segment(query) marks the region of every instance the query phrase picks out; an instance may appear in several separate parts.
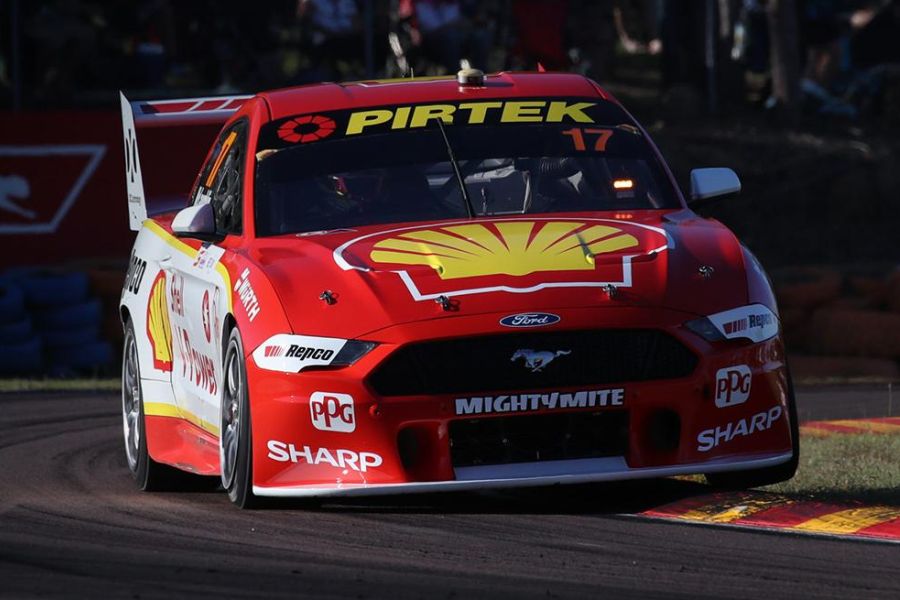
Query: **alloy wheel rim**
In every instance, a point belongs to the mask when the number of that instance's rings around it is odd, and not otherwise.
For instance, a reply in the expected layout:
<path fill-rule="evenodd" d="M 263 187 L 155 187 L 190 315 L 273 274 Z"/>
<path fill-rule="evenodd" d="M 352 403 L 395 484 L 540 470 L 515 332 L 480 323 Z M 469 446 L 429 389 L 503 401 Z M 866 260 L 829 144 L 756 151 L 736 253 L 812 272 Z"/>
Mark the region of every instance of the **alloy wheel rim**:
<path fill-rule="evenodd" d="M 136 473 L 138 462 L 138 457 L 141 438 L 140 415 L 140 409 L 141 403 L 136 344 L 134 336 L 129 334 L 126 339 L 125 350 L 123 354 L 122 385 L 123 409 L 123 428 L 127 462 L 131 471 Z"/>
<path fill-rule="evenodd" d="M 243 383 L 237 352 L 235 346 L 231 345 L 228 350 L 225 365 L 225 382 L 223 395 L 221 432 L 222 448 L 222 477 L 223 485 L 227 488 L 231 486 L 235 474 L 240 433 L 241 415 L 241 402 Z"/>

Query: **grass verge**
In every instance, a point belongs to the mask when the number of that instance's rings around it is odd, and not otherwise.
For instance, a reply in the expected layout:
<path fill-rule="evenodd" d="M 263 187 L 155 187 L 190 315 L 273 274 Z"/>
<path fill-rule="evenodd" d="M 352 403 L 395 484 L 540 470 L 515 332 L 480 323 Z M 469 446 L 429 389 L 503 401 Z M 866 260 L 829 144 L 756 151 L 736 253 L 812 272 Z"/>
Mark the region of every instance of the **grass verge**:
<path fill-rule="evenodd" d="M 833 501 L 860 501 L 870 504 L 883 504 L 900 506 L 900 434 L 887 435 L 883 434 L 839 434 L 821 438 L 801 437 L 801 456 L 798 471 L 792 480 L 763 488 L 767 491 L 818 500 Z"/>
<path fill-rule="evenodd" d="M 118 391 L 121 386 L 120 378 L 94 378 L 72 379 L 33 379 L 17 378 L 15 379 L 0 379 L 0 393 L 40 391 Z"/>

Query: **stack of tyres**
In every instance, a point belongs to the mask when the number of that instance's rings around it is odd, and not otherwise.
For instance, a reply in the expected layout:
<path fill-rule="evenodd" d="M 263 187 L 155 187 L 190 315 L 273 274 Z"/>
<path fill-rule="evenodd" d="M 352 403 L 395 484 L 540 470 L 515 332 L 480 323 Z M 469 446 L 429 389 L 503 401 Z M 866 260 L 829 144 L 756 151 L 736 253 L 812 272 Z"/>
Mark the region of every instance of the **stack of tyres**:
<path fill-rule="evenodd" d="M 92 265 L 87 271 L 90 295 L 100 300 L 103 314 L 100 326 L 100 338 L 110 342 L 114 349 L 121 349 L 124 339 L 123 328 L 118 309 L 120 297 L 122 292 L 127 265 L 119 261 L 112 261 L 105 263 Z"/>
<path fill-rule="evenodd" d="M 47 375 L 64 376 L 82 373 L 96 373 L 110 367 L 113 361 L 113 350 L 110 343 L 100 339 L 100 329 L 102 318 L 101 302 L 97 299 L 89 297 L 87 274 L 80 272 L 67 272 L 36 268 L 14 270 L 8 276 L 22 293 L 24 304 L 33 334 L 41 347 L 43 359 L 40 371 Z"/>
<path fill-rule="evenodd" d="M 0 278 L 0 376 L 19 375 L 33 375 L 41 372 L 43 367 L 42 352 L 43 348 L 41 339 L 34 331 L 32 321 L 26 311 L 24 293 L 17 283 L 9 277 Z"/>

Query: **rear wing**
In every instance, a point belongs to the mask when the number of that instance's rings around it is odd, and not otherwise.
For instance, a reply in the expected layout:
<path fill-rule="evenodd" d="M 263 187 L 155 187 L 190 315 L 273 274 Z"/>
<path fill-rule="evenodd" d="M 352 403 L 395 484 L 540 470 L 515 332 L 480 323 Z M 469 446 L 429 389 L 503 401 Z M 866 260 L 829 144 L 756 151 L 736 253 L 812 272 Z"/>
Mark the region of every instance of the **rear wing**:
<path fill-rule="evenodd" d="M 120 91 L 120 99 L 125 161 L 126 186 L 130 229 L 136 231 L 140 229 L 143 222 L 147 217 L 147 207 L 136 133 L 138 127 L 166 127 L 190 125 L 207 125 L 222 124 L 252 96 L 247 95 L 166 100 L 139 101 L 131 102 Z"/>

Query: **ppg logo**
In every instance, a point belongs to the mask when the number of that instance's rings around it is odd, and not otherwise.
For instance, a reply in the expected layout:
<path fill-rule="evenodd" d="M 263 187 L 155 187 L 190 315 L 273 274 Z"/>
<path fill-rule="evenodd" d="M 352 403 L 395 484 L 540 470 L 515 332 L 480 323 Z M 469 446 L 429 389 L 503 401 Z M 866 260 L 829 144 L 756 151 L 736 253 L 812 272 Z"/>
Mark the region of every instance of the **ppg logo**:
<path fill-rule="evenodd" d="M 314 392 L 310 397 L 310 407 L 311 419 L 314 427 L 322 431 L 351 432 L 355 431 L 355 417 L 353 397 L 347 394 L 324 392 Z"/>
<path fill-rule="evenodd" d="M 751 370 L 745 365 L 736 365 L 718 370 L 716 377 L 716 388 L 715 405 L 720 408 L 737 405 L 746 402 L 749 397 L 752 378 Z"/>

